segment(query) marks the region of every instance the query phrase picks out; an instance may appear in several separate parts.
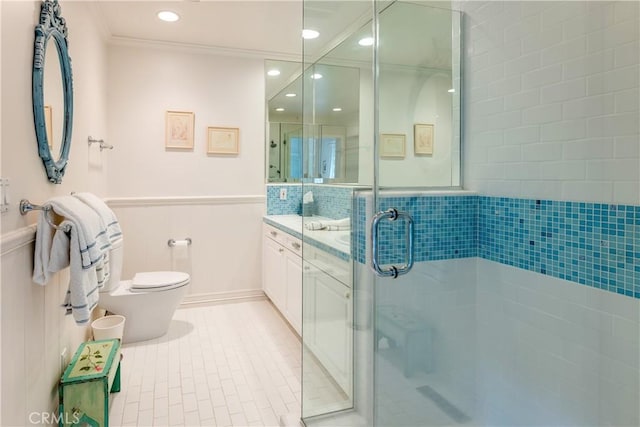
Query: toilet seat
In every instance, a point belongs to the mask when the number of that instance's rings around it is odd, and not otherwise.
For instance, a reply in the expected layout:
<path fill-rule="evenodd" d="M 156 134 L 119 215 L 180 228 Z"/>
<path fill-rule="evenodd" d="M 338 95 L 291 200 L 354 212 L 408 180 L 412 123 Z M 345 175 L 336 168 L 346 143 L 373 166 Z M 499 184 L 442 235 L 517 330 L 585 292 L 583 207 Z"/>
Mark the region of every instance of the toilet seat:
<path fill-rule="evenodd" d="M 190 277 L 187 273 L 171 271 L 158 271 L 156 272 L 147 272 L 137 273 L 131 281 L 130 292 L 149 292 L 164 291 L 181 287 L 186 285 L 189 283 Z"/>

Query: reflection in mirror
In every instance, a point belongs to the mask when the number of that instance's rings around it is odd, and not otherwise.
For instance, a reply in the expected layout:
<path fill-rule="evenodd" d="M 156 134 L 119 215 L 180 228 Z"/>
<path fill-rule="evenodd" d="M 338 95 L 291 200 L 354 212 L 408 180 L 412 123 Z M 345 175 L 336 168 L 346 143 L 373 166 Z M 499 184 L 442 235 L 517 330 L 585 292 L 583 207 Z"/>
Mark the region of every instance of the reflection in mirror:
<path fill-rule="evenodd" d="M 46 0 L 42 3 L 39 23 L 35 28 L 34 54 L 32 80 L 33 88 L 32 96 L 35 130 L 38 146 L 38 152 L 45 168 L 48 180 L 53 183 L 61 183 L 67 163 L 71 140 L 73 112 L 73 97 L 71 65 L 68 50 L 66 21 L 61 15 L 61 8 L 57 0 Z"/>
<path fill-rule="evenodd" d="M 46 50 L 45 57 L 43 88 L 45 116 L 45 123 L 47 142 L 51 153 L 54 158 L 59 158 L 62 138 L 63 123 L 64 101 L 62 69 L 58 55 L 58 49 L 54 46 L 56 42 L 55 39 L 51 39 L 49 49 Z"/>
<path fill-rule="evenodd" d="M 267 139 L 268 182 L 305 182 L 317 181 L 339 183 L 356 183 L 358 176 L 358 131 L 359 109 L 359 72 L 358 68 L 328 65 L 319 65 L 314 67 L 313 72 L 305 71 L 305 89 L 313 91 L 315 102 L 313 107 L 314 121 L 302 126 L 302 97 L 303 76 L 296 77 L 268 100 L 268 111 L 269 131 Z M 267 61 L 267 70 L 286 68 L 289 63 L 281 61 Z M 267 76 L 267 87 L 278 76 Z"/>

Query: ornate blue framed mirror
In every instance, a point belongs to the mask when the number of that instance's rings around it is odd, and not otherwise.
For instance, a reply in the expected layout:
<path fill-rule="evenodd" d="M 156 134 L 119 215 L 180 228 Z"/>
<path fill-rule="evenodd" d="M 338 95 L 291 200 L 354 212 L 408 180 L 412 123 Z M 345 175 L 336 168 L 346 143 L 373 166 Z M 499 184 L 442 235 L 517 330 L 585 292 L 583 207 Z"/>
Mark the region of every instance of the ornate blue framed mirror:
<path fill-rule="evenodd" d="M 67 30 L 66 21 L 61 15 L 61 8 L 57 0 L 44 0 L 42 4 L 39 23 L 35 28 L 35 37 L 32 81 L 33 85 L 33 109 L 36 135 L 39 155 L 43 163 L 49 182 L 60 184 L 67 165 L 71 140 L 73 117 L 73 96 L 71 62 L 68 51 Z"/>

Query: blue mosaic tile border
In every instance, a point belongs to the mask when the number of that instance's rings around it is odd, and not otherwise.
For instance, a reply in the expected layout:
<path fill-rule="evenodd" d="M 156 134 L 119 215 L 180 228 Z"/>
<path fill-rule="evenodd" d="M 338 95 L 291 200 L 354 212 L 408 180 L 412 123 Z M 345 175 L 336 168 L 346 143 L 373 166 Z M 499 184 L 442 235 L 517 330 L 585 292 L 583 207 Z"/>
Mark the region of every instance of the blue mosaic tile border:
<path fill-rule="evenodd" d="M 632 297 L 640 299 L 640 206 L 632 206 L 491 197 L 481 196 L 479 206 L 479 255 L 483 258 Z"/>
<path fill-rule="evenodd" d="M 276 215 L 301 214 L 302 194 L 312 190 L 314 197 L 314 214 L 333 219 L 339 219 L 346 218 L 351 216 L 351 200 L 354 189 L 347 187 L 338 187 L 329 185 L 305 184 L 304 187 L 300 185 L 267 185 L 267 215 Z M 287 188 L 287 200 L 279 200 L 280 188 Z"/>
<path fill-rule="evenodd" d="M 414 221 L 414 258 L 415 262 L 472 257 L 477 256 L 478 214 L 478 200 L 476 195 L 445 196 L 383 197 L 380 198 L 380 209 L 384 210 L 393 207 L 410 214 Z M 406 246 L 404 219 L 393 222 L 384 219 L 380 224 L 379 233 L 380 242 L 386 242 L 380 246 L 380 263 L 385 264 L 399 264 L 404 262 Z M 365 198 L 359 197 L 355 207 L 356 215 L 355 219 L 354 256 L 358 262 L 364 263 L 366 258 L 366 210 Z"/>
<path fill-rule="evenodd" d="M 381 209 L 392 207 L 409 212 L 415 219 L 415 247 L 414 258 L 416 262 L 479 256 L 486 259 L 631 297 L 640 298 L 640 206 L 633 206 L 465 195 L 390 197 L 381 195 Z M 318 185 L 304 187 L 311 189 L 317 202 L 317 214 L 337 219 L 350 215 L 352 189 Z M 405 247 L 404 223 L 383 221 L 380 228 L 381 242 L 386 242 L 381 249 L 382 264 L 403 263 Z M 366 241 L 367 221 L 365 196 L 356 194 L 353 200 L 352 234 L 352 255 L 357 262 L 366 263 Z M 301 187 L 288 186 L 289 196 L 287 201 L 278 201 L 279 186 L 268 186 L 268 215 L 300 213 Z M 297 201 L 290 200 L 293 193 L 299 195 Z"/>

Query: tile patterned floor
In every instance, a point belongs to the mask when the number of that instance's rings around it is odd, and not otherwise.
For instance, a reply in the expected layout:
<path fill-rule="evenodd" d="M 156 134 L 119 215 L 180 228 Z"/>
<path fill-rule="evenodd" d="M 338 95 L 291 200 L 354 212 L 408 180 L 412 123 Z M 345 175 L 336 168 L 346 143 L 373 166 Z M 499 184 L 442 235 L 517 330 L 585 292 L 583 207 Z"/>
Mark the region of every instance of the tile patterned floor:
<path fill-rule="evenodd" d="M 300 340 L 267 300 L 179 309 L 166 336 L 154 340 L 123 346 L 122 391 L 114 395 L 110 410 L 111 426 L 277 426 L 281 414 L 290 414 L 299 417 L 301 404 L 300 367 Z"/>

